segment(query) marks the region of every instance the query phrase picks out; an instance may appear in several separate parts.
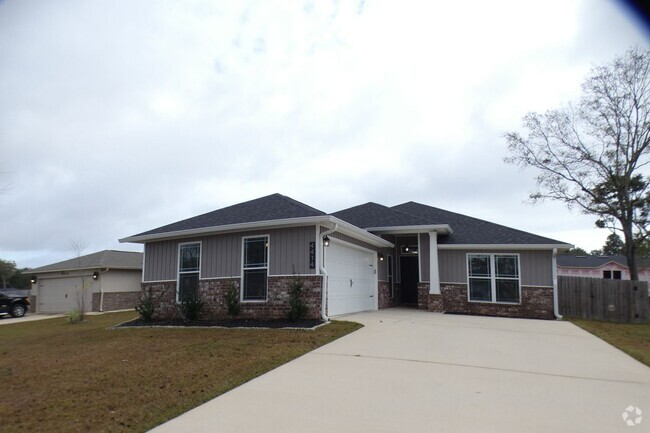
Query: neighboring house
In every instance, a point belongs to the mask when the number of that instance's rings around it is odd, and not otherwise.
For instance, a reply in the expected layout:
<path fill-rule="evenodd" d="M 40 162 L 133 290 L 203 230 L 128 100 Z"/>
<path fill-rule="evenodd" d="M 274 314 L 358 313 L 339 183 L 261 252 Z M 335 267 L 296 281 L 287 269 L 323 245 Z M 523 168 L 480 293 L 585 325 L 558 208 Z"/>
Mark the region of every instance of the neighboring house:
<path fill-rule="evenodd" d="M 87 311 L 108 311 L 133 308 L 137 302 L 141 288 L 143 254 L 138 252 L 106 250 L 99 252 L 29 270 L 32 277 L 32 307 L 37 312 L 48 313 L 69 312 L 84 305 Z"/>
<path fill-rule="evenodd" d="M 560 255 L 557 257 L 558 275 L 565 276 L 573 276 L 597 278 L 630 280 L 630 275 L 626 257 L 621 255 L 603 256 L 584 256 Z M 639 280 L 644 281 L 650 281 L 650 259 L 640 259 L 637 263 Z"/>
<path fill-rule="evenodd" d="M 496 224 L 421 204 L 410 202 L 391 207 L 370 203 L 328 214 L 280 194 L 272 195 L 231 206 L 121 239 L 120 242 L 144 243 L 143 290 L 150 290 L 158 298 L 159 316 L 176 315 L 176 304 L 189 294 L 205 301 L 204 315 L 210 317 L 226 317 L 225 291 L 234 286 L 239 292 L 242 305 L 242 317 L 272 318 L 285 316 L 289 307 L 289 284 L 295 277 L 304 280 L 308 317 L 329 316 L 406 304 L 429 311 L 552 319 L 556 308 L 555 259 L 557 252 L 570 248 L 568 244 Z"/>

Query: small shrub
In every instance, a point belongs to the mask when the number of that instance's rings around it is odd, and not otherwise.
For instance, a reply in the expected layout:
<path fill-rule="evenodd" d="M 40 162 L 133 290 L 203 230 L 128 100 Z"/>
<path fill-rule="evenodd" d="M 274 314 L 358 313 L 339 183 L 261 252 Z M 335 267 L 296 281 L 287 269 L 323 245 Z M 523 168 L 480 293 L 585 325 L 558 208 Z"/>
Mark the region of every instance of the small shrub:
<path fill-rule="evenodd" d="M 225 301 L 227 308 L 228 314 L 234 318 L 239 315 L 241 311 L 241 307 L 239 293 L 235 285 L 231 284 L 228 288 L 225 294 Z"/>
<path fill-rule="evenodd" d="M 197 320 L 201 311 L 203 307 L 204 303 L 198 296 L 190 295 L 186 295 L 183 299 L 179 305 L 179 309 L 182 319 L 188 321 L 192 321 Z"/>
<path fill-rule="evenodd" d="M 143 294 L 140 297 L 137 304 L 135 306 L 135 310 L 139 313 L 141 318 L 145 321 L 151 321 L 155 312 L 155 306 L 154 297 L 150 286 L 147 291 Z"/>
<path fill-rule="evenodd" d="M 288 315 L 289 320 L 294 321 L 298 320 L 304 317 L 307 312 L 307 307 L 302 299 L 302 295 L 304 290 L 304 281 L 296 278 L 289 284 L 290 294 L 290 309 Z"/>
<path fill-rule="evenodd" d="M 78 323 L 82 321 L 83 321 L 84 316 L 82 312 L 78 309 L 74 309 L 67 314 L 69 322 L 72 323 Z"/>

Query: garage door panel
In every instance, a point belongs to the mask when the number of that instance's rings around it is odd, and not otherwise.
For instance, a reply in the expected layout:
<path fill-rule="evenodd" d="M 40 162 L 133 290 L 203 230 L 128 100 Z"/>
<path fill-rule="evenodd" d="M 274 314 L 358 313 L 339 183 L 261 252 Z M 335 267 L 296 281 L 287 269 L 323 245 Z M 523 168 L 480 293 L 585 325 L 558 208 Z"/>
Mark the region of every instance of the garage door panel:
<path fill-rule="evenodd" d="M 69 277 L 67 278 L 44 278 L 39 280 L 39 290 L 38 297 L 39 311 L 54 313 L 67 312 L 78 309 L 84 283 L 81 277 Z M 89 283 L 86 283 L 86 310 L 89 312 L 92 300 L 92 291 Z"/>
<path fill-rule="evenodd" d="M 374 309 L 376 292 L 374 260 L 375 262 L 375 253 L 350 247 L 333 242 L 328 248 L 326 260 L 328 275 L 328 315 L 335 315 L 343 314 Z"/>

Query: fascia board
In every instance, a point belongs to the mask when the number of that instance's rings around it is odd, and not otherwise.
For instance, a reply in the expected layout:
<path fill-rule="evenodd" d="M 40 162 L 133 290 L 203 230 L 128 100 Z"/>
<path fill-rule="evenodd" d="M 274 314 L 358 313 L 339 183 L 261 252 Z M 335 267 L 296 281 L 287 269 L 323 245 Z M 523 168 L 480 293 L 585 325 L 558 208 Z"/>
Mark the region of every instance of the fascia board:
<path fill-rule="evenodd" d="M 200 228 L 138 236 L 139 235 L 119 239 L 120 244 L 128 242 L 135 243 L 142 243 L 157 240 L 163 240 L 220 233 L 242 231 L 248 231 L 260 228 L 278 228 L 322 223 L 331 220 L 326 216 L 318 216 L 314 217 L 305 217 L 243 223 L 218 226 L 204 227 Z"/>
<path fill-rule="evenodd" d="M 329 222 L 338 224 L 338 228 L 337 231 L 350 236 L 357 238 L 377 247 L 394 248 L 394 244 L 361 228 L 335 217 L 330 217 L 331 221 Z"/>
<path fill-rule="evenodd" d="M 537 250 L 570 249 L 574 247 L 573 245 L 569 244 L 438 244 L 439 249 L 453 250 L 466 249 L 477 249 L 510 250 L 518 249 L 519 250 Z"/>
<path fill-rule="evenodd" d="M 421 225 L 409 226 L 375 227 L 365 229 L 370 232 L 375 232 L 389 234 L 395 234 L 424 233 L 431 232 L 435 231 L 441 234 L 452 234 L 453 230 L 449 224 L 440 224 L 436 225 Z"/>
<path fill-rule="evenodd" d="M 68 268 L 52 269 L 42 270 L 32 269 L 24 274 L 38 274 L 42 273 L 65 272 L 83 271 L 100 269 L 117 270 L 142 270 L 142 267 L 111 267 L 103 265 L 97 265 L 93 266 L 82 267 L 72 268 Z"/>
<path fill-rule="evenodd" d="M 305 217 L 274 220 L 216 226 L 162 233 L 147 235 L 126 237 L 118 240 L 121 243 L 129 242 L 136 243 L 144 243 L 149 241 L 174 239 L 213 234 L 230 232 L 247 231 L 265 228 L 280 228 L 297 226 L 338 223 L 340 232 L 342 230 L 351 236 L 365 241 L 372 245 L 380 247 L 394 247 L 394 245 L 388 241 L 365 230 L 330 215 L 325 216 Z"/>

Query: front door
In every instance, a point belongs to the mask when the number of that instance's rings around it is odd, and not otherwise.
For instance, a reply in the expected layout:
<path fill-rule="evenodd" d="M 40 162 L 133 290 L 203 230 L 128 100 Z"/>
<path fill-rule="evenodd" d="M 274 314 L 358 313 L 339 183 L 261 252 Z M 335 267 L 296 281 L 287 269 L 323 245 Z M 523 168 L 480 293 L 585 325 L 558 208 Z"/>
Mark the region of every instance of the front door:
<path fill-rule="evenodd" d="M 419 278 L 418 256 L 402 256 L 400 259 L 401 294 L 402 304 L 409 304 L 417 306 L 418 300 L 417 286 Z"/>

